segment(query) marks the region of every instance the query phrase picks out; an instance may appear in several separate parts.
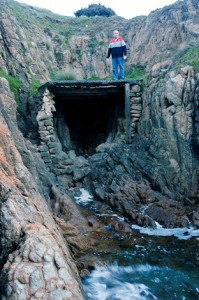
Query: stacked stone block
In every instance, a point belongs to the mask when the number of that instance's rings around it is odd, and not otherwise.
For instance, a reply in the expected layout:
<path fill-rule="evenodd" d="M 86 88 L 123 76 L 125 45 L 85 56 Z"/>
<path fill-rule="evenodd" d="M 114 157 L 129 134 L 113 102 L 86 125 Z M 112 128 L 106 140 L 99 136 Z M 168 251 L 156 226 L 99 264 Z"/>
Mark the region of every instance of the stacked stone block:
<path fill-rule="evenodd" d="M 40 145 L 37 147 L 41 154 L 41 156 L 45 163 L 48 167 L 56 176 L 63 175 L 71 175 L 74 181 L 76 182 L 82 179 L 89 174 L 90 170 L 88 163 L 86 159 L 82 157 L 77 157 L 74 151 L 72 150 L 67 153 L 63 152 L 61 144 L 59 140 L 56 135 L 53 122 L 53 114 L 56 110 L 55 106 L 54 95 L 50 93 L 48 89 L 46 89 L 43 94 L 42 103 L 42 108 L 38 113 L 36 118 L 38 123 L 40 139 Z"/>
<path fill-rule="evenodd" d="M 54 99 L 53 101 L 54 95 L 50 94 L 48 90 L 45 90 L 42 101 L 43 102 L 41 110 L 38 112 L 37 116 L 37 120 L 39 129 L 40 141 L 40 145 L 38 148 L 44 161 L 49 167 L 50 168 L 52 164 L 52 154 L 56 154 L 57 153 L 56 144 L 56 140 L 53 125 L 53 112 L 56 111 L 54 104 L 55 104 Z"/>
<path fill-rule="evenodd" d="M 141 93 L 142 95 L 141 86 L 139 85 L 132 85 L 130 91 L 130 104 L 131 122 L 131 135 L 133 136 L 136 132 L 137 128 L 137 124 L 141 116 L 142 112 L 142 100 Z"/>

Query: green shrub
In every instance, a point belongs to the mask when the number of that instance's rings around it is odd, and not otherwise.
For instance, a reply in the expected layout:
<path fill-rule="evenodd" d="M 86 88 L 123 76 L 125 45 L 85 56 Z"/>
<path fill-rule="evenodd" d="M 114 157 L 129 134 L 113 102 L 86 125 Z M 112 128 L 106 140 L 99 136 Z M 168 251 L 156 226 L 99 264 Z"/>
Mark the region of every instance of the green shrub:
<path fill-rule="evenodd" d="M 185 50 L 183 54 L 179 55 L 180 57 L 178 58 L 179 60 L 177 64 L 177 66 L 182 67 L 188 65 L 194 66 L 193 67 L 196 72 L 198 72 L 199 70 L 199 46 L 190 46 L 189 48 Z"/>
<path fill-rule="evenodd" d="M 18 77 L 15 77 L 7 74 L 3 72 L 4 71 L 0 69 L 0 77 L 4 77 L 8 82 L 11 90 L 14 94 L 15 102 L 16 100 L 17 107 L 19 107 L 19 89 L 22 85 L 22 83 Z"/>
<path fill-rule="evenodd" d="M 37 93 L 38 92 L 38 88 L 42 85 L 42 83 L 34 79 L 33 79 L 30 88 L 29 86 L 29 91 L 31 96 Z"/>
<path fill-rule="evenodd" d="M 99 77 L 95 76 L 89 78 L 86 80 L 90 81 L 101 80 Z"/>
<path fill-rule="evenodd" d="M 83 8 L 79 10 L 78 10 L 74 13 L 76 17 L 85 16 L 90 17 L 97 16 L 108 17 L 116 15 L 114 11 L 110 8 L 105 7 L 104 5 L 98 4 L 91 4 L 87 7 L 89 8 Z"/>
<path fill-rule="evenodd" d="M 99 47 L 99 43 L 96 38 L 93 37 L 93 38 L 89 40 L 88 44 L 89 48 L 91 48 L 93 51 L 98 45 Z"/>
<path fill-rule="evenodd" d="M 63 45 L 61 44 L 63 43 L 61 39 L 57 34 L 53 39 L 53 41 L 57 42 L 59 45 Z"/>
<path fill-rule="evenodd" d="M 51 76 L 51 80 L 55 81 L 70 80 L 77 80 L 76 75 L 73 71 L 74 70 L 61 70 L 55 73 Z"/>
<path fill-rule="evenodd" d="M 146 71 L 144 66 L 134 65 L 135 66 L 130 66 L 130 67 L 126 69 L 126 74 L 125 79 L 130 80 L 141 80 L 145 79 L 146 75 Z"/>

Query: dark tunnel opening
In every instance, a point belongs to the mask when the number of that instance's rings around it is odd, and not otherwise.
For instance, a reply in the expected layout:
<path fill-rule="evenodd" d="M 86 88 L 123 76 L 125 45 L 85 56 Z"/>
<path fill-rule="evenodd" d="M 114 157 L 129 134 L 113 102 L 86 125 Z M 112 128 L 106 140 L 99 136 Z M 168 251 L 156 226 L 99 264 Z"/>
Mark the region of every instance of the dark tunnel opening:
<path fill-rule="evenodd" d="M 104 96 L 99 93 L 98 95 L 84 96 L 83 95 L 79 96 L 71 97 L 70 94 L 66 95 L 55 95 L 55 103 L 56 111 L 54 115 L 54 124 L 59 139 L 62 145 L 63 150 L 66 151 L 73 149 L 77 155 L 91 155 L 95 153 L 97 146 L 108 141 L 109 142 L 114 142 L 118 134 L 124 133 L 125 106 L 124 93 Z"/>

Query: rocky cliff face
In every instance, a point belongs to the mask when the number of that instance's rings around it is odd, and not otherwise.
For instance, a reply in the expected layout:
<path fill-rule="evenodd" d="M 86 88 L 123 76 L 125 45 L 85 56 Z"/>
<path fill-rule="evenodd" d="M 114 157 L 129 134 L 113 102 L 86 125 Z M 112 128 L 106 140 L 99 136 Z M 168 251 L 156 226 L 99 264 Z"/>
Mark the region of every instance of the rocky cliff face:
<path fill-rule="evenodd" d="M 198 193 L 199 107 L 198 43 L 199 29 L 198 17 L 199 5 L 197 0 L 178 1 L 174 5 L 153 12 L 147 17 L 143 16 L 128 20 L 117 17 L 105 18 L 73 18 L 57 16 L 49 12 L 19 4 L 13 1 L 0 0 L 1 7 L 0 20 L 0 182 L 1 227 L 0 238 L 1 297 L 5 299 L 83 299 L 77 270 L 72 257 L 89 247 L 89 242 L 82 237 L 87 230 L 88 222 L 80 213 L 69 196 L 69 187 L 75 188 L 86 187 L 91 189 L 97 199 L 110 205 L 123 214 L 128 221 L 147 226 L 155 226 L 155 220 L 168 227 L 184 226 L 192 222 L 195 226 L 199 225 Z M 137 64 L 145 69 L 148 76 L 143 87 L 142 102 L 142 116 L 134 127 L 135 133 L 131 144 L 107 144 L 98 146 L 95 154 L 87 158 L 77 157 L 73 151 L 63 152 L 59 139 L 53 140 L 59 152 L 56 159 L 58 173 L 50 171 L 46 155 L 42 157 L 39 143 L 44 141 L 42 127 L 52 130 L 53 116 L 48 124 L 38 118 L 41 104 L 38 100 L 40 96 L 29 97 L 30 88 L 36 81 L 43 82 L 49 80 L 51 73 L 56 71 L 73 69 L 78 79 L 94 77 L 105 78 L 110 76 L 110 71 L 105 62 L 108 41 L 115 27 L 119 28 L 127 43 L 129 56 L 126 68 L 130 73 Z M 20 91 L 20 107 L 21 111 L 16 121 L 16 104 L 7 82 L 4 77 L 9 74 L 23 82 Z M 18 130 L 18 123 L 25 137 Z M 63 168 L 69 172 L 62 175 Z"/>
<path fill-rule="evenodd" d="M 154 65 L 150 74 L 143 97 L 143 105 L 142 116 L 138 123 L 138 133 L 132 138 L 132 145 L 120 145 L 104 149 L 99 147 L 99 152 L 89 158 L 91 169 L 91 186 L 93 191 L 100 200 L 107 203 L 114 207 L 132 221 L 136 221 L 140 225 L 149 225 L 154 226 L 153 220 L 170 227 L 183 226 L 188 225 L 190 221 L 198 226 L 198 178 L 198 123 L 197 119 L 198 109 L 198 89 L 199 83 L 197 77 L 194 76 L 194 72 L 192 67 L 186 67 L 177 72 L 167 72 L 166 62 Z M 165 77 L 161 78 L 162 71 L 167 73 Z"/>
<path fill-rule="evenodd" d="M 16 105 L 6 80 L 0 77 L 0 102 L 1 106 L 0 119 L 0 161 L 1 167 L 0 171 L 1 225 L 0 241 L 1 281 L 1 298 L 4 299 L 41 299 L 83 299 L 82 293 L 79 285 L 77 271 L 68 248 L 63 238 L 61 231 L 57 226 L 52 216 L 52 212 L 47 205 L 43 195 L 39 193 L 37 185 L 37 177 L 39 175 L 34 166 L 36 158 L 27 145 L 17 127 L 16 116 Z M 24 165 L 17 148 L 22 148 L 33 172 L 31 175 Z"/>
<path fill-rule="evenodd" d="M 1 54 L 0 57 L 0 66 L 5 72 L 18 77 L 28 86 L 34 79 L 43 82 L 49 79 L 52 73 L 61 69 L 66 71 L 72 69 L 76 75 L 77 79 L 84 79 L 95 77 L 103 79 L 111 76 L 109 67 L 106 63 L 106 57 L 108 42 L 112 35 L 113 30 L 117 27 L 126 40 L 128 51 L 127 71 L 131 72 L 132 66 L 139 65 L 145 68 L 150 69 L 154 64 L 167 59 L 172 61 L 182 55 L 186 48 L 197 42 L 199 29 L 198 18 L 198 4 L 197 0 L 178 1 L 176 4 L 154 11 L 147 17 L 142 16 L 128 20 L 118 17 L 104 18 L 98 17 L 94 18 L 80 17 L 82 18 L 63 17 L 53 14 L 47 11 L 38 9 L 17 3 L 11 0 L 7 1 L 1 0 L 0 43 Z"/>
<path fill-rule="evenodd" d="M 169 59 L 172 63 L 182 55 L 184 50 L 198 38 L 199 28 L 198 20 L 197 16 L 199 7 L 197 1 L 178 1 L 173 5 L 167 6 L 162 9 L 156 10 L 150 14 L 147 18 L 143 18 L 139 24 L 134 23 L 136 20 L 133 19 L 127 31 L 128 33 L 128 39 L 130 47 L 130 63 L 135 64 L 146 65 L 148 70 L 156 63 Z"/>

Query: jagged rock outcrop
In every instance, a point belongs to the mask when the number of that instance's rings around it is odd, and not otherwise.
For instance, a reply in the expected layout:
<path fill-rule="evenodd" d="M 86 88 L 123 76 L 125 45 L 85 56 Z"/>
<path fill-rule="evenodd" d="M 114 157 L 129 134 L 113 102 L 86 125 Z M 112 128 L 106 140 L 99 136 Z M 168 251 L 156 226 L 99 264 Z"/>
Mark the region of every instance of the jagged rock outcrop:
<path fill-rule="evenodd" d="M 198 76 L 194 76 L 193 68 L 188 66 L 181 69 L 180 72 L 175 71 L 167 72 L 168 66 L 166 62 L 155 65 L 148 79 L 143 97 L 143 108 L 142 115 L 138 124 L 138 134 L 133 137 L 132 141 L 132 145 L 110 147 L 90 157 L 89 160 L 91 167 L 91 186 L 98 198 L 108 203 L 130 219 L 141 225 L 153 225 L 153 220 L 157 221 L 166 226 L 183 226 L 188 225 L 190 221 L 197 225 L 197 214 L 194 209 L 197 209 L 199 197 L 198 190 L 198 136 L 197 134 L 198 122 L 194 115 L 195 108 L 198 107 Z M 164 77 L 160 76 L 164 72 Z"/>
<path fill-rule="evenodd" d="M 49 208 L 39 192 L 35 180 L 24 165 L 19 152 L 16 147 L 23 147 L 22 151 L 28 151 L 22 136 L 17 127 L 16 116 L 16 105 L 6 80 L 0 77 L 0 162 L 1 166 L 0 171 L 0 180 L 1 230 L 0 234 L 1 266 L 1 299 L 83 299 L 76 267 L 67 246 L 59 229 L 54 221 Z"/>
<path fill-rule="evenodd" d="M 179 71 L 168 72 L 163 79 L 159 79 L 165 71 L 165 63 L 154 66 L 145 91 L 142 116 L 140 121 L 138 130 L 140 138 L 148 139 L 153 145 L 150 146 L 149 153 L 158 159 L 157 154 L 169 159 L 171 167 L 169 174 L 172 189 L 174 189 L 180 193 L 191 197 L 197 195 L 197 179 L 196 172 L 198 165 L 196 154 L 198 145 L 193 146 L 194 134 L 194 128 L 198 126 L 194 117 L 196 104 L 198 82 L 197 76 L 195 76 L 193 68 L 188 66 L 183 68 Z"/>
<path fill-rule="evenodd" d="M 128 32 L 128 42 L 130 46 L 130 56 L 129 54 L 130 63 L 136 64 L 137 63 L 142 65 L 145 64 L 148 70 L 155 64 L 167 60 L 167 59 L 171 60 L 181 56 L 188 45 L 191 44 L 198 39 L 199 31 L 198 15 L 199 5 L 197 0 L 187 0 L 185 1 L 176 1 L 173 5 L 167 6 L 162 9 L 158 9 L 150 13 L 147 18 L 143 18 L 141 23 L 141 25 L 137 19 L 133 19 Z"/>

